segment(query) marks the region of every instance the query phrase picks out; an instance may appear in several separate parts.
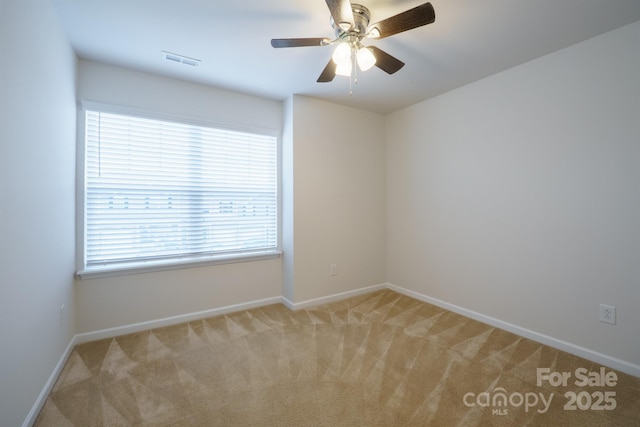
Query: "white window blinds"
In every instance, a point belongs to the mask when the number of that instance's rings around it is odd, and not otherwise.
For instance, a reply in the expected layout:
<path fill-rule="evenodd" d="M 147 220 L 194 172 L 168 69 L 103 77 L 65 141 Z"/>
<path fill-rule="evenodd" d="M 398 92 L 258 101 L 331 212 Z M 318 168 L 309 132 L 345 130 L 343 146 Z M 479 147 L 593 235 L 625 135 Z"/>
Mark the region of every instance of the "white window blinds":
<path fill-rule="evenodd" d="M 277 248 L 277 141 L 275 137 L 91 111 L 86 111 L 85 207 L 84 237 L 85 267 L 154 260 L 193 258 L 219 254 L 240 254 Z"/>

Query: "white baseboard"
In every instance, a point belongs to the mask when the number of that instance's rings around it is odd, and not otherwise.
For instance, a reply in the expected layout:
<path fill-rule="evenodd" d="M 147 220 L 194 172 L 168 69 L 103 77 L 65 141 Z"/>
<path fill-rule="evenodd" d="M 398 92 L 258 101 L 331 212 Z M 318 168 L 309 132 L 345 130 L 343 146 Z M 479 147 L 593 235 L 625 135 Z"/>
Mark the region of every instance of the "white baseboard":
<path fill-rule="evenodd" d="M 75 337 L 77 336 L 73 336 L 64 351 L 50 376 L 44 386 L 22 425 L 22 427 L 29 427 L 34 424 L 40 412 L 58 377 L 61 373 L 67 360 L 76 344 Z"/>
<path fill-rule="evenodd" d="M 191 313 L 169 317 L 143 322 L 78 334 L 74 337 L 77 344 L 93 341 L 106 338 L 110 338 L 122 335 L 183 323 L 230 313 L 278 303 L 282 303 L 282 298 L 278 296 L 227 306 Z"/>
<path fill-rule="evenodd" d="M 337 294 L 333 294 L 328 296 L 311 299 L 295 303 L 284 297 L 282 297 L 282 303 L 291 310 L 298 310 L 329 303 L 348 298 L 373 292 L 380 290 L 387 289 L 387 283 L 380 284 L 343 292 Z"/>
<path fill-rule="evenodd" d="M 513 333 L 574 355 L 611 368 L 630 375 L 640 378 L 640 366 L 629 362 L 606 355 L 568 342 L 500 320 L 438 299 L 407 289 L 388 283 L 385 285 L 389 289 L 405 295 L 440 307 L 459 314 L 490 325 Z"/>

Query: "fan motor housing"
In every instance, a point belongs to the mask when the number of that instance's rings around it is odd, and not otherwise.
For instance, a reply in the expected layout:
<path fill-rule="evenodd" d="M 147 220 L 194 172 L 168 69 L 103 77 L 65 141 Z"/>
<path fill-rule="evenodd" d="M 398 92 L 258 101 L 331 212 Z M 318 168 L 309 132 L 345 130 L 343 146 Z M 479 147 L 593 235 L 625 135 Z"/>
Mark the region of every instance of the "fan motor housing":
<path fill-rule="evenodd" d="M 340 38 L 346 35 L 356 35 L 363 37 L 366 33 L 370 20 L 370 11 L 364 6 L 357 4 L 351 4 L 354 21 L 354 27 L 347 31 L 343 30 L 334 20 L 332 16 L 330 20 L 331 24 L 335 31 L 336 37 Z"/>

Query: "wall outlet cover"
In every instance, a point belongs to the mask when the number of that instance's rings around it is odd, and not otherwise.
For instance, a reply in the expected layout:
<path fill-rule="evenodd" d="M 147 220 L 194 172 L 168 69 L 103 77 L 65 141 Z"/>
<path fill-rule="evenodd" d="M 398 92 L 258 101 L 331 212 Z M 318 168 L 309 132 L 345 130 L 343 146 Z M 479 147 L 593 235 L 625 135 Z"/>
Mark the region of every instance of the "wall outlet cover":
<path fill-rule="evenodd" d="M 616 314 L 615 307 L 610 305 L 600 304 L 599 309 L 599 321 L 607 323 L 616 325 Z"/>

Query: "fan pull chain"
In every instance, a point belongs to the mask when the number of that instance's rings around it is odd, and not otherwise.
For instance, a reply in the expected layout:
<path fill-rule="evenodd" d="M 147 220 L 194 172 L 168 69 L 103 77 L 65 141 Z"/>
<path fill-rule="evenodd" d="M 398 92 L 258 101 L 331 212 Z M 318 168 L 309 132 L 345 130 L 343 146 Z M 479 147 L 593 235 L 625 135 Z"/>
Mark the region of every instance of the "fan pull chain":
<path fill-rule="evenodd" d="M 354 84 L 357 84 L 358 82 L 358 69 L 357 62 L 355 58 L 355 53 L 352 68 L 354 71 L 353 76 L 354 74 Z"/>
<path fill-rule="evenodd" d="M 349 79 L 349 96 L 353 95 L 353 80 L 350 76 Z"/>
<path fill-rule="evenodd" d="M 357 69 L 356 56 L 355 49 L 352 49 L 351 55 L 352 65 L 352 74 L 349 79 L 349 96 L 352 96 L 353 92 L 352 87 L 353 84 L 357 84 L 358 81 L 357 76 Z"/>

